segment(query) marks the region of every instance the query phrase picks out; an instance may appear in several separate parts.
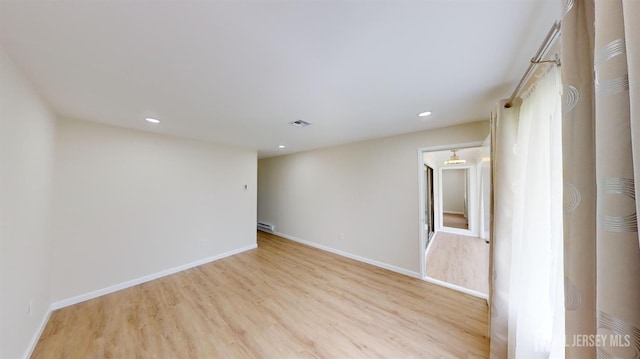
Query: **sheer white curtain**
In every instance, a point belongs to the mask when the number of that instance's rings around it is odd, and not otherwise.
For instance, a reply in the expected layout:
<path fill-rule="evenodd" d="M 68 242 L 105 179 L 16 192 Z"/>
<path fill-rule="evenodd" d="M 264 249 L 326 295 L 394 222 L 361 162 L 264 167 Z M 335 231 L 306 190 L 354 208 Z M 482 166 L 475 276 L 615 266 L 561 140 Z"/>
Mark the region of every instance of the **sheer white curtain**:
<path fill-rule="evenodd" d="M 490 260 L 492 273 L 491 277 L 490 302 L 490 358 L 495 359 L 502 359 L 507 358 L 508 344 L 509 293 L 511 258 L 511 245 L 513 214 L 513 191 L 511 190 L 515 173 L 514 165 L 515 157 L 513 150 L 516 142 L 519 111 L 519 103 L 514 103 L 510 108 L 505 108 L 506 99 L 498 103 L 496 110 L 492 115 L 491 124 L 491 141 L 492 191 L 492 208 L 491 253 Z"/>
<path fill-rule="evenodd" d="M 560 352 L 558 358 L 564 357 L 564 297 L 562 204 L 562 137 L 560 79 L 558 68 L 553 64 L 537 82 L 534 88 L 525 96 L 521 105 L 515 153 L 514 204 L 509 305 L 509 355 L 514 358 L 547 358 L 552 349 Z"/>
<path fill-rule="evenodd" d="M 498 151 L 494 170 L 496 191 L 495 213 L 494 272 L 492 307 L 492 334 L 491 352 L 492 358 L 562 358 L 564 354 L 564 290 L 563 259 L 562 144 L 561 85 L 559 69 L 554 65 L 546 69 L 522 101 L 517 118 L 517 134 L 500 126 L 513 126 L 504 121 L 495 121 L 498 135 L 502 130 L 502 136 L 497 139 L 502 150 Z"/>

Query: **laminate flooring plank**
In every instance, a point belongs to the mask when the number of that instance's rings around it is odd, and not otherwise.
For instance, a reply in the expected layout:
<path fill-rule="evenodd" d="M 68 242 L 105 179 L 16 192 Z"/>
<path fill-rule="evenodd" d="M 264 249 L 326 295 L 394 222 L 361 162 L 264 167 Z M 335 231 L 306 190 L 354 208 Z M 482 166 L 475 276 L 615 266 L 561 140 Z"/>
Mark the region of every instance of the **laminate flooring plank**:
<path fill-rule="evenodd" d="M 487 317 L 486 301 L 416 279 L 310 247 L 259 231 L 258 248 L 56 311 L 52 315 L 34 351 L 33 358 L 311 358 L 488 358 Z"/>

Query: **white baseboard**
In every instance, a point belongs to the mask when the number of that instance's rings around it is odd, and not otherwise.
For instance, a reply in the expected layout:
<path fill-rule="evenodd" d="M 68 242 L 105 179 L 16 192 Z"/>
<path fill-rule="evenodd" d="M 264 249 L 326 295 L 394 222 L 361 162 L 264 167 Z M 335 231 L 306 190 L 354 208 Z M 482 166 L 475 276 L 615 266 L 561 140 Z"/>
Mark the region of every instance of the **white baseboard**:
<path fill-rule="evenodd" d="M 416 278 L 421 279 L 420 273 L 412 271 L 399 267 L 367 258 L 320 244 L 308 241 L 279 232 L 273 232 L 275 235 L 319 249 L 339 255 L 351 259 L 369 264 L 395 272 Z"/>
<path fill-rule="evenodd" d="M 470 289 L 460 286 L 439 280 L 431 277 L 425 276 L 423 279 L 428 282 L 442 286 L 451 289 L 483 299 L 488 300 L 488 294 L 483 293 Z"/>
<path fill-rule="evenodd" d="M 29 359 L 32 355 L 39 340 L 44 330 L 52 312 L 51 306 L 49 307 L 39 326 L 30 343 L 24 356 L 24 359 Z"/>
<path fill-rule="evenodd" d="M 51 304 L 51 311 L 66 307 L 124 289 L 153 280 L 198 266 L 240 253 L 246 251 L 257 248 L 257 244 L 253 244 L 248 246 L 243 247 L 217 255 L 189 263 L 148 275 L 111 286 L 73 297 L 55 302 Z"/>
<path fill-rule="evenodd" d="M 450 211 L 443 211 L 444 214 L 451 214 L 460 215 L 464 215 L 464 212 Z"/>
<path fill-rule="evenodd" d="M 450 227 L 441 227 L 436 231 L 450 233 L 473 237 L 479 237 L 479 234 L 475 232 L 468 230 Z"/>

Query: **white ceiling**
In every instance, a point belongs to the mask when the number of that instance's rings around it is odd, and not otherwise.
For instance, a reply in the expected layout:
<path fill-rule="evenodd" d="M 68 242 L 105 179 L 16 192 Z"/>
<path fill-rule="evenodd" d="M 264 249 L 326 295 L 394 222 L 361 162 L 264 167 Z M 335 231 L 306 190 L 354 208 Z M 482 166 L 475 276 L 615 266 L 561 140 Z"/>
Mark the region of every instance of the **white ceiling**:
<path fill-rule="evenodd" d="M 509 96 L 559 12 L 560 0 L 338 1 L 239 1 L 0 1 L 0 44 L 60 116 L 207 140 L 257 149 L 261 157 L 487 119 L 495 101 Z M 298 118 L 313 123 L 304 130 L 287 125 Z M 143 121 L 146 116 L 158 117 L 162 122 L 154 126 Z M 434 114 L 422 121 L 415 114 L 430 110 Z M 286 150 L 278 150 L 278 144 L 287 144 Z"/>

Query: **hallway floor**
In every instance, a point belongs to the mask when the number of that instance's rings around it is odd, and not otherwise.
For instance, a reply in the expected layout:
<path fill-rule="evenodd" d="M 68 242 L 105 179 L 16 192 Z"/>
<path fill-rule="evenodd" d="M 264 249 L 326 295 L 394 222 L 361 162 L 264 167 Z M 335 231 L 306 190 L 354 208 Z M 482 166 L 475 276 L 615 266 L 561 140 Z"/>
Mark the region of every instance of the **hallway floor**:
<path fill-rule="evenodd" d="M 468 223 L 466 218 L 461 214 L 460 214 L 443 213 L 443 225 L 444 227 L 464 229 L 469 229 Z"/>
<path fill-rule="evenodd" d="M 438 232 L 433 239 L 426 258 L 426 275 L 432 278 L 440 280 L 482 293 L 488 294 L 489 290 L 488 278 L 489 268 L 489 245 L 481 238 L 443 232 Z"/>

